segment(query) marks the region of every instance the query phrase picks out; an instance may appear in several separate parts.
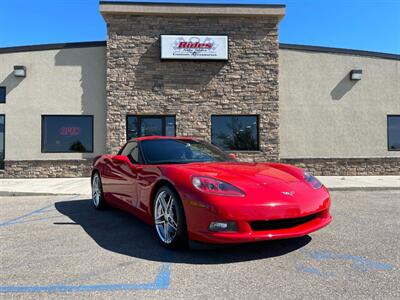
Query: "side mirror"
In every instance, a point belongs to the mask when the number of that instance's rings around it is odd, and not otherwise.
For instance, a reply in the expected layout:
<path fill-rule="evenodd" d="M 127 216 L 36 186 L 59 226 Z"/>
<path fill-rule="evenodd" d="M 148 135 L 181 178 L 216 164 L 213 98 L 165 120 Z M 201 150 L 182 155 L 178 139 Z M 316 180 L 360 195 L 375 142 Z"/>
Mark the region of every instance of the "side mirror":
<path fill-rule="evenodd" d="M 126 163 L 131 164 L 131 163 L 127 156 L 120 155 L 116 155 L 112 157 L 112 160 L 117 163 Z"/>
<path fill-rule="evenodd" d="M 233 159 L 233 160 L 237 160 L 237 158 L 236 154 L 232 153 L 229 153 L 229 157 Z"/>

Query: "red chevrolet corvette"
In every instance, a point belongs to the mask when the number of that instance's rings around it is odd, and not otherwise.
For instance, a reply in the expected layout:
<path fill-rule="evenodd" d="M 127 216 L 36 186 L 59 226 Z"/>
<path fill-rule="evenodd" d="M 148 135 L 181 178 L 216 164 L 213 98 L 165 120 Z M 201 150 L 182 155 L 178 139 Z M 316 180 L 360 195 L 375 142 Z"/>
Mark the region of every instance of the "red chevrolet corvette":
<path fill-rule="evenodd" d="M 299 168 L 279 163 L 252 163 L 238 162 L 229 155 L 214 146 L 194 138 L 180 137 L 152 137 L 134 138 L 122 147 L 117 155 L 101 155 L 95 160 L 92 175 L 92 193 L 94 206 L 100 210 L 109 204 L 126 210 L 154 226 L 156 234 L 162 244 L 170 249 L 184 246 L 188 240 L 211 243 L 238 243 L 304 236 L 329 224 L 332 219 L 329 211 L 330 205 L 330 197 L 328 191 L 316 178 Z"/>

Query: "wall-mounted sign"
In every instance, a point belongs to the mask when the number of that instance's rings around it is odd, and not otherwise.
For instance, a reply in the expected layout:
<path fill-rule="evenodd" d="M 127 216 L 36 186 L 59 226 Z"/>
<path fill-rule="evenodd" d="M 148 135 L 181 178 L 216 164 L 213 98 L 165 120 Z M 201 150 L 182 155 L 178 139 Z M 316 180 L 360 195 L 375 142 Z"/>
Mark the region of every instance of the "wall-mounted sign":
<path fill-rule="evenodd" d="M 187 35 L 161 35 L 161 59 L 170 59 L 193 60 L 228 60 L 228 36 L 209 36 Z"/>
<path fill-rule="evenodd" d="M 80 135 L 80 127 L 61 127 L 59 130 L 59 134 L 62 136 L 75 136 Z"/>

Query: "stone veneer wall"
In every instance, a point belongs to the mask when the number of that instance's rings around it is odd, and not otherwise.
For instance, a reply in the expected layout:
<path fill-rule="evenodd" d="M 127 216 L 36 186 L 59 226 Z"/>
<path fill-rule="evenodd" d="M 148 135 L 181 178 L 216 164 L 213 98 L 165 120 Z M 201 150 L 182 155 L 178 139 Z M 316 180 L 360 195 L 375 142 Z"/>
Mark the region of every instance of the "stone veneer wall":
<path fill-rule="evenodd" d="M 351 158 L 347 159 L 341 158 L 328 158 L 324 159 L 320 158 L 310 158 L 308 159 L 281 159 L 280 162 L 295 165 L 305 169 L 313 174 L 318 176 L 322 175 L 331 176 L 347 176 L 386 175 L 400 175 L 400 158 Z M 6 161 L 4 170 L 0 171 L 0 178 L 45 178 L 68 177 L 89 177 L 91 172 L 92 160 L 57 160 L 45 161 L 42 160 L 38 161 Z M 244 159 L 239 157 L 240 161 Z"/>
<path fill-rule="evenodd" d="M 347 159 L 341 158 L 315 158 L 293 159 L 281 159 L 280 162 L 295 165 L 305 169 L 315 175 L 320 176 L 355 176 L 378 175 L 400 175 L 400 158 L 348 158 Z"/>
<path fill-rule="evenodd" d="M 151 115 L 176 115 L 176 135 L 196 136 L 211 141 L 211 114 L 259 114 L 259 131 L 260 151 L 240 153 L 239 157 L 243 160 L 262 160 L 277 161 L 279 157 L 278 49 L 277 18 L 221 17 L 173 16 L 153 16 L 117 15 L 104 15 L 108 25 L 107 60 L 107 150 L 114 153 L 126 139 L 126 114 Z M 193 35 L 229 35 L 229 61 L 160 61 L 160 34 Z"/>
<path fill-rule="evenodd" d="M 4 161 L 4 170 L 0 171 L 0 178 L 45 178 L 68 177 L 87 177 L 91 175 L 92 159 L 86 160 L 47 160 L 25 161 Z"/>

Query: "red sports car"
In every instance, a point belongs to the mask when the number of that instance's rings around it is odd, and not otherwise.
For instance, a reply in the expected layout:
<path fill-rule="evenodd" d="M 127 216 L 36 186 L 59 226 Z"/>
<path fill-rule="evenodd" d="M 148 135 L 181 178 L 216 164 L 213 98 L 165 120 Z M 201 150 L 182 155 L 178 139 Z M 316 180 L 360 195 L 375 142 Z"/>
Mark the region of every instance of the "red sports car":
<path fill-rule="evenodd" d="M 162 244 L 170 249 L 184 246 L 190 240 L 209 243 L 238 243 L 304 236 L 329 224 L 332 219 L 329 211 L 330 205 L 330 197 L 327 189 L 313 176 L 299 168 L 279 163 L 254 163 L 238 162 L 231 156 L 212 145 L 194 138 L 182 137 L 165 137 L 154 136 L 132 139 L 122 147 L 117 155 L 103 155 L 95 159 L 92 175 L 92 193 L 94 206 L 98 209 L 102 209 L 108 204 L 124 209 L 154 226 L 156 234 Z"/>

